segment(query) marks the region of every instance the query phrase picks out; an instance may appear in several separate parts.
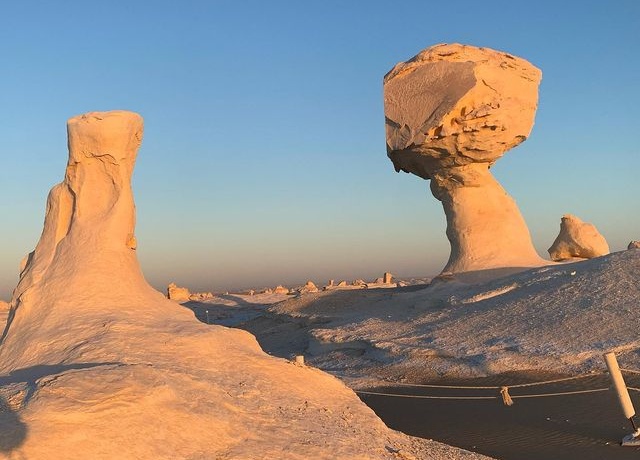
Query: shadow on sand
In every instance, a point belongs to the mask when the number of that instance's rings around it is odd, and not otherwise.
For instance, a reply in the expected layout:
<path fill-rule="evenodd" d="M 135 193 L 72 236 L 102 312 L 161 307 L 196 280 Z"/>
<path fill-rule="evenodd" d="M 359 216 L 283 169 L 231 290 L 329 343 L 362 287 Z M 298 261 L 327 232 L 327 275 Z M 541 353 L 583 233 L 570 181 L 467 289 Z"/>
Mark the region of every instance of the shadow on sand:
<path fill-rule="evenodd" d="M 44 377 L 57 375 L 72 370 L 79 370 L 108 365 L 120 365 L 116 362 L 105 362 L 103 363 L 81 363 L 65 365 L 41 365 L 15 370 L 6 375 L 0 376 L 0 454 L 11 454 L 23 444 L 27 436 L 28 427 L 21 419 L 18 412 L 14 409 L 17 404 L 11 404 L 5 397 L 2 390 L 7 389 L 11 392 L 11 387 L 22 384 L 22 390 L 16 393 L 26 392 L 20 397 L 21 401 L 18 405 L 24 407 L 33 396 L 38 386 L 37 381 Z"/>
<path fill-rule="evenodd" d="M 20 418 L 17 412 L 12 409 L 6 399 L 0 395 L 0 453 L 5 454 L 9 454 L 22 445 L 27 435 L 27 426 Z"/>

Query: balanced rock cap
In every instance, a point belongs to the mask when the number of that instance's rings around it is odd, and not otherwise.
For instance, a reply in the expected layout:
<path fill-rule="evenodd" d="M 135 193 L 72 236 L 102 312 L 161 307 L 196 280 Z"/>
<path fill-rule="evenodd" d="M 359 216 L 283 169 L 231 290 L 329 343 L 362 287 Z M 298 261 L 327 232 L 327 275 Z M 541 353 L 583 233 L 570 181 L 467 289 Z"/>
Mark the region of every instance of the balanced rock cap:
<path fill-rule="evenodd" d="M 433 170 L 479 162 L 493 163 L 508 150 L 519 144 L 528 137 L 533 126 L 538 99 L 538 88 L 542 74 L 540 70 L 525 60 L 507 53 L 490 49 L 458 44 L 439 44 L 424 50 L 408 61 L 397 64 L 384 78 L 384 105 L 386 125 L 387 153 L 397 169 L 429 179 Z"/>

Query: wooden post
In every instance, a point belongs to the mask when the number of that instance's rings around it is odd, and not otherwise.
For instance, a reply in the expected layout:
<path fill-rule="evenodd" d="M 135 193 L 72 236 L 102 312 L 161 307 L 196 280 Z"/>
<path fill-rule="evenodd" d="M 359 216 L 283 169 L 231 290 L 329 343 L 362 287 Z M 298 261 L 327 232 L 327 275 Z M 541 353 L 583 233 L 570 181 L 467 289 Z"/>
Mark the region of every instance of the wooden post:
<path fill-rule="evenodd" d="M 630 420 L 635 415 L 635 411 L 617 361 L 614 352 L 610 352 L 603 355 L 615 390 L 622 409 L 626 418 Z"/>

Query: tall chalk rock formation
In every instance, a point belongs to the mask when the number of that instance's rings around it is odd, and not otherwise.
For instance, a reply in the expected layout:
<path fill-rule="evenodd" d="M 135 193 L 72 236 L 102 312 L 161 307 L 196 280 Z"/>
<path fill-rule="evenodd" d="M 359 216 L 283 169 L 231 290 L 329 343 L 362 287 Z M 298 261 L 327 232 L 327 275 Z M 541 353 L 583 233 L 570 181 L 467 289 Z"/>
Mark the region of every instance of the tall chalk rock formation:
<path fill-rule="evenodd" d="M 609 248 L 608 243 L 593 224 L 583 222 L 582 220 L 575 216 L 568 214 L 562 217 L 561 221 L 559 234 L 548 251 L 552 260 L 557 261 L 568 260 L 574 258 L 579 258 L 588 259 L 609 254 Z"/>
<path fill-rule="evenodd" d="M 0 346 L 0 408 L 0 455 L 8 458 L 61 459 L 194 459 L 198 458 L 369 459 L 397 458 L 394 453 L 402 449 L 421 458 L 454 458 L 465 455 L 436 443 L 412 440 L 388 429 L 342 382 L 320 371 L 266 355 L 250 333 L 197 322 L 191 311 L 169 300 L 146 284 L 136 258 L 134 230 L 135 213 L 130 181 L 142 132 L 142 118 L 132 112 L 89 113 L 68 120 L 69 160 L 63 182 L 50 190 L 43 232 L 35 251 L 26 258 Z"/>
<path fill-rule="evenodd" d="M 412 173 L 431 182 L 431 192 L 443 205 L 447 220 L 447 236 L 451 245 L 450 257 L 443 271 L 456 273 L 494 268 L 537 266 L 546 263 L 538 255 L 533 247 L 527 226 L 514 201 L 488 170 L 505 152 L 523 142 L 531 131 L 537 106 L 540 70 L 521 58 L 490 49 L 456 44 L 440 44 L 424 50 L 410 60 L 397 64 L 384 78 L 384 104 L 386 124 L 387 153 L 397 171 Z"/>
<path fill-rule="evenodd" d="M 88 113 L 70 119 L 67 124 L 69 157 L 63 182 L 53 187 L 48 196 L 43 232 L 35 250 L 23 260 L 19 283 L 13 293 L 12 310 L 0 353 L 3 366 L 17 359 L 25 366 L 35 360 L 39 362 L 48 357 L 52 360 L 72 358 L 78 351 L 65 350 L 68 344 L 57 341 L 40 350 L 37 346 L 20 347 L 20 343 L 36 344 L 46 342 L 48 337 L 62 327 L 61 319 L 71 314 L 83 315 L 96 306 L 102 310 L 114 304 L 142 307 L 141 299 L 158 299 L 157 293 L 145 281 L 136 258 L 134 229 L 135 225 L 135 211 L 131 186 L 131 178 L 138 149 L 142 140 L 143 120 L 138 114 L 122 111 Z M 77 330 L 70 330 L 71 324 L 64 328 L 67 334 L 79 340 L 88 333 L 82 324 Z"/>

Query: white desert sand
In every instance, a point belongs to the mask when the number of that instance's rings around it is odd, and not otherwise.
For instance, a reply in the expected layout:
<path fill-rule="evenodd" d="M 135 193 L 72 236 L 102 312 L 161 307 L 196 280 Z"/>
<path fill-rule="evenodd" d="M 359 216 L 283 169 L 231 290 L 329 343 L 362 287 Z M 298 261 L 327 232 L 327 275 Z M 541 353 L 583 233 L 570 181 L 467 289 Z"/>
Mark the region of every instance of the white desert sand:
<path fill-rule="evenodd" d="M 388 429 L 342 382 L 323 372 L 266 355 L 249 332 L 199 323 L 190 312 L 151 288 L 145 281 L 136 259 L 134 229 L 135 214 L 130 179 L 142 133 L 142 117 L 130 112 L 93 112 L 68 120 L 69 160 L 64 181 L 52 189 L 49 197 L 43 232 L 37 247 L 24 262 L 20 281 L 12 297 L 10 317 L 0 347 L 0 456 L 7 458 L 50 459 L 331 459 L 483 458 L 478 455 L 425 440 L 414 439 Z"/>
<path fill-rule="evenodd" d="M 455 273 L 491 268 L 540 266 L 547 263 L 535 252 L 527 226 L 515 203 L 488 170 L 507 151 L 523 142 L 530 134 L 536 112 L 541 71 L 525 60 L 503 52 L 457 44 L 441 44 L 424 50 L 410 60 L 397 64 L 384 78 L 384 102 L 386 125 L 387 153 L 397 171 L 404 171 L 429 180 L 432 193 L 442 203 L 447 219 L 446 233 L 451 245 L 450 257 L 443 271 Z"/>
<path fill-rule="evenodd" d="M 640 337 L 636 329 L 640 316 L 640 250 L 631 249 L 584 261 L 537 268 L 485 282 L 467 282 L 463 276 L 437 280 L 428 285 L 373 290 L 329 291 L 305 295 L 270 305 L 259 306 L 259 299 L 250 307 L 239 297 L 234 306 L 226 306 L 227 322 L 248 330 L 255 334 L 266 350 L 278 354 L 305 354 L 308 363 L 333 373 L 357 387 L 401 381 L 417 382 L 440 377 L 474 377 L 521 371 L 572 374 L 604 370 L 603 352 L 615 351 L 622 366 L 640 370 Z M 241 319 L 242 309 L 253 308 L 254 314 L 250 319 Z M 219 300 L 211 299 L 209 307 L 218 304 Z"/>

